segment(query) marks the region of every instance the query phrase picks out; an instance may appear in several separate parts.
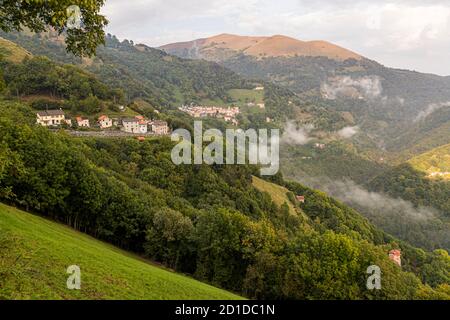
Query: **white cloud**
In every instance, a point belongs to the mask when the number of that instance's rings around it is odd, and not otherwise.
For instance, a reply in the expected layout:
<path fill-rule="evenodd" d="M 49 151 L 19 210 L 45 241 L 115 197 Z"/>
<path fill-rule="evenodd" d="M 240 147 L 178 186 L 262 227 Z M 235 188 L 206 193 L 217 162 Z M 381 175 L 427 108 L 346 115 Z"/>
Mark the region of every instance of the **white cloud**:
<path fill-rule="evenodd" d="M 336 43 L 392 67 L 399 67 L 443 74 L 450 74 L 450 66 L 447 61 L 450 48 L 450 7 L 447 0 L 381 0 L 376 2 L 367 0 L 282 0 L 278 1 L 262 0 L 192 0 L 188 1 L 174 0 L 136 0 L 132 1 L 108 0 L 103 11 L 111 21 L 108 31 L 117 35 L 146 43 L 152 46 L 157 46 L 175 41 L 184 41 L 226 32 L 247 35 L 262 35 L 283 34 L 303 40 L 323 39 Z"/>

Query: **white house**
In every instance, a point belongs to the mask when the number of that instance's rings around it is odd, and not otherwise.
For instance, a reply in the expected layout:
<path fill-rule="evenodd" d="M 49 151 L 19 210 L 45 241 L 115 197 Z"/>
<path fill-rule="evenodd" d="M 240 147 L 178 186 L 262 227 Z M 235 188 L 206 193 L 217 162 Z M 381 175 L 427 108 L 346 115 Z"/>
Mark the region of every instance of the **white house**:
<path fill-rule="evenodd" d="M 102 115 L 98 118 L 98 122 L 100 126 L 102 129 L 109 128 L 113 126 L 113 120 L 106 115 Z"/>
<path fill-rule="evenodd" d="M 122 130 L 129 133 L 133 133 L 146 134 L 148 131 L 148 122 L 144 117 L 140 116 L 136 116 L 135 118 L 128 118 L 122 119 Z"/>
<path fill-rule="evenodd" d="M 64 112 L 60 108 L 59 110 L 55 110 L 39 111 L 36 113 L 37 119 L 37 124 L 48 127 L 49 126 L 58 126 L 64 124 L 72 125 L 70 119 L 66 119 L 65 116 Z"/>
<path fill-rule="evenodd" d="M 144 120 L 140 120 L 139 123 L 139 133 L 146 134 L 148 131 L 148 121 Z"/>
<path fill-rule="evenodd" d="M 166 121 L 156 120 L 155 120 L 150 123 L 152 132 L 157 135 L 167 135 L 169 131 L 169 129 L 168 125 Z"/>
<path fill-rule="evenodd" d="M 122 119 L 123 131 L 130 133 L 139 133 L 139 120 L 134 118 L 125 118 L 127 119 Z"/>
<path fill-rule="evenodd" d="M 84 117 L 79 117 L 81 116 L 77 117 L 76 118 L 76 119 L 78 127 L 90 127 L 90 123 L 88 118 Z"/>

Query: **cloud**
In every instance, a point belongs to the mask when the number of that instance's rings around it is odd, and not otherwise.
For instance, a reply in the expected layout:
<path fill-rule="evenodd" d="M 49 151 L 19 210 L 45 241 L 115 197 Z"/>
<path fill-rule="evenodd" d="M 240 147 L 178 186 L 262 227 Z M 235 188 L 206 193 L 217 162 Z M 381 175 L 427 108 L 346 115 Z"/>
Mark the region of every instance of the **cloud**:
<path fill-rule="evenodd" d="M 429 104 L 426 109 L 420 112 L 415 119 L 414 122 L 418 122 L 425 119 L 430 115 L 436 111 L 443 108 L 448 107 L 450 107 L 450 101 L 446 102 Z"/>
<path fill-rule="evenodd" d="M 340 77 L 331 78 L 326 82 L 322 84 L 321 89 L 324 98 L 328 99 L 333 100 L 341 96 L 348 97 L 364 99 L 373 99 L 381 96 L 383 90 L 379 76 L 369 76 L 358 78 L 352 78 L 348 76 L 338 76 Z"/>
<path fill-rule="evenodd" d="M 349 127 L 345 127 L 337 132 L 337 133 L 340 137 L 344 139 L 348 139 L 352 137 L 358 133 L 360 128 L 357 126 L 347 126 Z"/>
<path fill-rule="evenodd" d="M 310 134 L 314 127 L 313 125 L 309 125 L 303 126 L 298 127 L 292 120 L 286 123 L 284 129 L 283 134 L 281 138 L 281 142 L 286 144 L 295 145 L 304 145 L 310 142 L 311 140 Z"/>

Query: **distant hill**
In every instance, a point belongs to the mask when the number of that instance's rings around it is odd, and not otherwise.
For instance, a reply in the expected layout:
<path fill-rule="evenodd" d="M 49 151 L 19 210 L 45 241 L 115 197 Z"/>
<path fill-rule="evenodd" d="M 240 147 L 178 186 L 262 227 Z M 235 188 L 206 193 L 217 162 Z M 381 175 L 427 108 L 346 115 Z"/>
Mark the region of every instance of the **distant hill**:
<path fill-rule="evenodd" d="M 238 296 L 156 266 L 139 257 L 102 242 L 64 226 L 5 205 L 0 204 L 0 273 L 2 277 L 0 288 L 0 299 L 155 299 L 172 300 L 179 299 L 242 299 Z M 66 270 L 70 265 L 78 265 L 81 270 L 81 290 L 68 290 L 66 286 L 67 277 Z"/>
<path fill-rule="evenodd" d="M 266 57 L 292 57 L 296 56 L 321 57 L 325 57 L 338 60 L 344 60 L 352 58 L 357 60 L 362 59 L 360 55 L 338 46 L 325 41 L 311 41 L 307 42 L 281 35 L 277 35 L 266 37 L 261 37 L 241 36 L 229 34 L 221 34 L 209 38 L 199 39 L 193 41 L 170 44 L 159 47 L 168 53 L 188 58 L 202 58 L 215 61 L 221 61 L 225 57 L 231 57 L 234 55 L 242 54 L 259 58 Z"/>

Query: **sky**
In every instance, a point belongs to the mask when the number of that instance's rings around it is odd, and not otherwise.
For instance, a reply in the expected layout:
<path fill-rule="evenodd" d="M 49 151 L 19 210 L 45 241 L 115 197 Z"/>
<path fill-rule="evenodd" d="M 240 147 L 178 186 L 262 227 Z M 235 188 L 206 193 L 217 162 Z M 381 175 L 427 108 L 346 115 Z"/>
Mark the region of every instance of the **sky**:
<path fill-rule="evenodd" d="M 175 42 L 192 40 L 224 33 L 258 36 L 267 36 L 280 34 L 306 41 L 311 40 L 324 40 L 337 44 L 390 67 L 400 68 L 448 76 L 450 72 L 450 0 L 277 0 L 107 0 L 102 12 L 110 21 L 106 31 L 124 39 L 128 39 L 154 47 Z"/>

